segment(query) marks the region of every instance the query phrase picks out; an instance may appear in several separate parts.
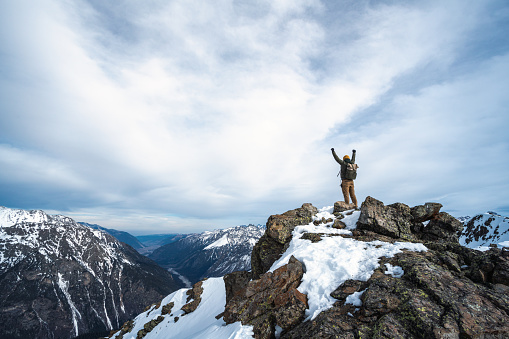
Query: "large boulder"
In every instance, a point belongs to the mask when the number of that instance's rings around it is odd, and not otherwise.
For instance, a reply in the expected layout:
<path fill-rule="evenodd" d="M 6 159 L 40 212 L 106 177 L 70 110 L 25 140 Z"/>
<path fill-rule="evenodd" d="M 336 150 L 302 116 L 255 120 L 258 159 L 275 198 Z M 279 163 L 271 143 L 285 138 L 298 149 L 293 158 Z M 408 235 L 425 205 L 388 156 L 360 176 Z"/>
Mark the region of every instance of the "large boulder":
<path fill-rule="evenodd" d="M 441 204 L 437 203 L 427 203 L 410 208 L 409 206 L 401 203 L 396 203 L 386 206 L 380 201 L 368 196 L 361 206 L 361 213 L 357 225 L 357 230 L 372 232 L 388 237 L 410 241 L 428 241 L 451 242 L 458 243 L 459 235 L 464 225 L 446 212 L 440 212 Z"/>
<path fill-rule="evenodd" d="M 394 238 L 409 239 L 407 240 L 415 239 L 411 231 L 414 225 L 413 218 L 410 207 L 401 203 L 397 203 L 386 206 L 380 201 L 368 196 L 362 204 L 361 207 L 361 213 L 357 225 L 357 229 L 370 231 Z"/>
<path fill-rule="evenodd" d="M 272 265 L 282 254 L 290 242 L 292 237 L 292 233 L 296 226 L 309 224 L 312 220 L 313 215 L 318 214 L 318 209 L 311 204 L 305 203 L 300 208 L 288 211 L 284 213 L 270 216 L 266 224 L 266 230 L 264 235 L 257 242 L 253 249 L 251 257 L 251 271 L 255 280 L 262 274 L 268 271 Z"/>
<path fill-rule="evenodd" d="M 282 244 L 286 243 L 291 239 L 294 228 L 299 225 L 306 225 L 310 223 L 314 214 L 318 213 L 318 209 L 311 204 L 306 203 L 300 208 L 288 211 L 280 215 L 279 214 L 270 216 L 266 224 L 266 234 L 271 238 Z"/>
<path fill-rule="evenodd" d="M 287 331 L 302 322 L 307 308 L 307 296 L 297 290 L 305 270 L 302 263 L 292 256 L 287 264 L 272 272 L 261 274 L 260 279 L 248 281 L 245 273 L 235 272 L 224 277 L 225 284 L 227 288 L 227 301 L 223 318 L 227 324 L 240 321 L 245 325 L 254 325 L 255 338 L 275 338 L 275 324 Z"/>

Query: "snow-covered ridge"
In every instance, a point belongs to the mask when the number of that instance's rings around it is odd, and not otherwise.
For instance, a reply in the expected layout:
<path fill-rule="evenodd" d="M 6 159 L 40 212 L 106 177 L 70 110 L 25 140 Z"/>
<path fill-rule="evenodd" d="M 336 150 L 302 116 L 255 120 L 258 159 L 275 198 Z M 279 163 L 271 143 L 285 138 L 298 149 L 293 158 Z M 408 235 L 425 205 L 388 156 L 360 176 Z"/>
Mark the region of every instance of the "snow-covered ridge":
<path fill-rule="evenodd" d="M 298 290 L 307 295 L 309 308 L 306 312 L 307 319 L 313 319 L 321 312 L 331 307 L 336 300 L 329 294 L 347 279 L 368 280 L 378 266 L 381 257 L 392 257 L 405 249 L 412 251 L 428 251 L 424 244 L 403 242 L 387 243 L 381 241 L 365 242 L 339 236 L 339 234 L 350 235 L 355 228 L 361 211 L 346 211 L 342 220 L 346 224 L 346 229 L 336 229 L 331 227 L 334 221 L 319 225 L 309 224 L 295 227 L 288 249 L 272 266 L 269 271 L 273 272 L 278 268 L 287 264 L 292 256 L 304 263 L 306 270 Z M 224 311 L 225 301 L 225 286 L 222 278 L 211 278 L 203 282 L 203 293 L 202 300 L 194 313 L 185 314 L 180 308 L 187 302 L 185 289 L 175 292 L 164 299 L 159 306 L 155 306 L 137 317 L 130 332 L 126 333 L 118 333 L 112 338 L 134 339 L 147 323 L 158 318 L 159 323 L 144 338 L 149 339 L 174 338 L 184 339 L 199 338 L 252 338 L 253 326 L 244 326 L 239 322 L 227 325 L 219 315 Z M 337 219 L 332 213 L 334 207 L 323 207 L 312 220 Z M 211 249 L 227 245 L 229 237 L 215 233 L 216 241 L 207 246 Z M 386 274 L 399 278 L 405 274 L 401 267 L 387 266 Z M 303 239 L 304 233 L 319 233 L 322 237 L 322 241 L 314 242 Z M 162 314 L 162 306 L 173 302 L 173 311 L 168 314 Z M 349 302 L 359 305 L 362 292 L 356 292 Z M 213 236 L 211 231 L 207 236 Z"/>
<path fill-rule="evenodd" d="M 331 307 L 336 300 L 329 294 L 345 281 L 351 279 L 367 281 L 379 265 L 379 260 L 383 257 L 389 258 L 399 253 L 404 249 L 414 251 L 427 251 L 426 247 L 419 243 L 396 242 L 393 244 L 380 241 L 365 242 L 333 235 L 338 234 L 350 235 L 355 228 L 360 215 L 360 211 L 346 211 L 342 220 L 346 225 L 346 229 L 337 229 L 330 227 L 333 222 L 317 226 L 313 224 L 298 226 L 294 229 L 289 247 L 285 253 L 272 266 L 269 271 L 273 272 L 278 268 L 288 263 L 292 255 L 304 264 L 307 270 L 298 289 L 302 293 L 308 296 L 309 309 L 306 311 L 307 319 L 313 319 L 321 312 Z M 333 206 L 321 208 L 315 219 L 336 219 L 332 213 Z M 324 234 L 321 241 L 312 244 L 307 240 L 301 239 L 305 233 L 317 233 Z"/>
<path fill-rule="evenodd" d="M 91 243 L 89 239 L 93 237 L 102 244 L 105 260 L 99 264 L 112 266 L 111 258 L 119 256 L 117 252 L 119 245 L 113 238 L 100 231 L 91 229 L 76 222 L 71 218 L 61 215 L 51 216 L 40 210 L 33 210 L 29 211 L 0 207 L 0 273 L 26 257 L 26 250 L 21 251 L 22 247 L 37 249 L 40 254 L 48 256 L 52 255 L 59 257 L 63 246 L 69 247 L 77 253 L 76 258 L 82 262 L 83 255 L 91 248 L 82 244 Z M 9 248 L 17 247 L 17 255 L 6 254 Z M 121 262 L 130 263 L 125 257 L 120 256 Z M 93 271 L 88 266 L 87 271 Z"/>
<path fill-rule="evenodd" d="M 11 227 L 23 223 L 35 223 L 39 224 L 43 223 L 48 224 L 52 224 L 68 222 L 73 219 L 60 215 L 51 216 L 40 210 L 30 210 L 30 211 L 18 209 L 11 209 L 6 207 L 0 206 L 0 227 Z"/>

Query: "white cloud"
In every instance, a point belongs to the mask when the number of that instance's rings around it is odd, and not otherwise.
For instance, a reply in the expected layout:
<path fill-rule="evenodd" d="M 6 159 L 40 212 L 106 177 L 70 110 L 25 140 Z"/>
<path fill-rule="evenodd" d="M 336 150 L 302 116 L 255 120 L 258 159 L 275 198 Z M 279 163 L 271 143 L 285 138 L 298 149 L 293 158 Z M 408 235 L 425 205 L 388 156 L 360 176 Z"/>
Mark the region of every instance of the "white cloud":
<path fill-rule="evenodd" d="M 422 69 L 449 70 L 457 59 L 458 48 L 467 43 L 470 33 L 482 24 L 480 18 L 486 10 L 480 4 L 467 6 L 458 0 L 420 5 L 361 5 L 330 10 L 336 4 L 314 1 L 221 2 L 183 1 L 123 4 L 122 9 L 103 3 L 88 7 L 46 1 L 37 6 L 21 2 L 6 7 L 22 16 L 3 23 L 2 31 L 19 31 L 15 39 L 1 35 L 4 47 L 20 64 L 2 59 L 7 68 L 13 66 L 12 77 L 0 76 L 3 106 L 10 113 L 2 115 L 1 142 L 31 151 L 27 154 L 38 154 L 58 162 L 65 173 L 87 189 L 69 187 L 75 193 L 84 192 L 100 206 L 106 201 L 125 212 L 129 209 L 196 220 L 203 218 L 226 220 L 234 214 L 249 216 L 280 212 L 273 207 L 292 208 L 305 201 L 330 204 L 339 198 L 334 179 L 335 165 L 328 150 L 335 145 L 346 152 L 358 147 L 364 177 L 359 182 L 359 191 L 381 193 L 390 200 L 399 197 L 385 193 L 380 177 L 394 181 L 392 152 L 412 165 L 413 175 L 407 175 L 406 185 L 395 190 L 410 201 L 429 196 L 429 163 L 407 150 L 409 146 L 430 157 L 441 144 L 428 145 L 439 135 L 448 135 L 457 161 L 446 164 L 450 176 L 464 159 L 464 147 L 456 142 L 471 127 L 455 114 L 446 114 L 439 129 L 431 126 L 438 119 L 427 112 L 444 112 L 441 96 L 472 99 L 464 108 L 470 109 L 480 102 L 499 98 L 502 78 L 485 78 L 485 86 L 495 81 L 493 96 L 467 95 L 483 78 L 467 78 L 471 85 L 459 86 L 459 79 L 442 86 L 432 86 L 413 97 L 389 92 L 405 76 L 423 77 Z M 345 131 L 368 108 L 378 105 L 386 116 L 361 123 L 362 128 Z M 382 95 L 398 98 L 389 106 L 383 106 Z M 28 166 L 24 172 L 29 179 L 36 170 Z M 453 190 L 464 184 L 466 180 L 457 180 Z M 457 103 L 451 98 L 447 103 L 454 110 Z M 405 151 L 396 151 L 400 143 Z M 422 87 L 414 81 L 411 86 Z M 39 163 L 39 155 L 32 162 Z"/>

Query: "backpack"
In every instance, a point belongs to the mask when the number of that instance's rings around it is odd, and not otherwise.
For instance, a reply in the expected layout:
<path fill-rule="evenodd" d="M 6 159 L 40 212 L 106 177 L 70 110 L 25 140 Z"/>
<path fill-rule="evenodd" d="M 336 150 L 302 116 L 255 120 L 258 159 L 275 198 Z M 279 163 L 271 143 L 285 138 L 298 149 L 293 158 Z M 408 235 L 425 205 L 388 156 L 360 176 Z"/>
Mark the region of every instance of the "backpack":
<path fill-rule="evenodd" d="M 346 164 L 346 169 L 344 175 L 345 179 L 356 179 L 357 173 L 358 164 L 347 163 Z"/>

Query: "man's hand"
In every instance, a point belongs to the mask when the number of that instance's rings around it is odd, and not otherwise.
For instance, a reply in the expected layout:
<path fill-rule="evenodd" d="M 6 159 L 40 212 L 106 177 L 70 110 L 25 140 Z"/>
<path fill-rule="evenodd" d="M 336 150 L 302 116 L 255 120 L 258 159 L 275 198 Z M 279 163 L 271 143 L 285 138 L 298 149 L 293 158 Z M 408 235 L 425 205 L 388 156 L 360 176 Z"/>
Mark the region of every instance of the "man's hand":
<path fill-rule="evenodd" d="M 334 148 L 331 148 L 331 151 L 334 151 Z"/>
<path fill-rule="evenodd" d="M 355 148 L 354 150 L 352 150 L 353 153 L 357 153 L 356 152 Z"/>

